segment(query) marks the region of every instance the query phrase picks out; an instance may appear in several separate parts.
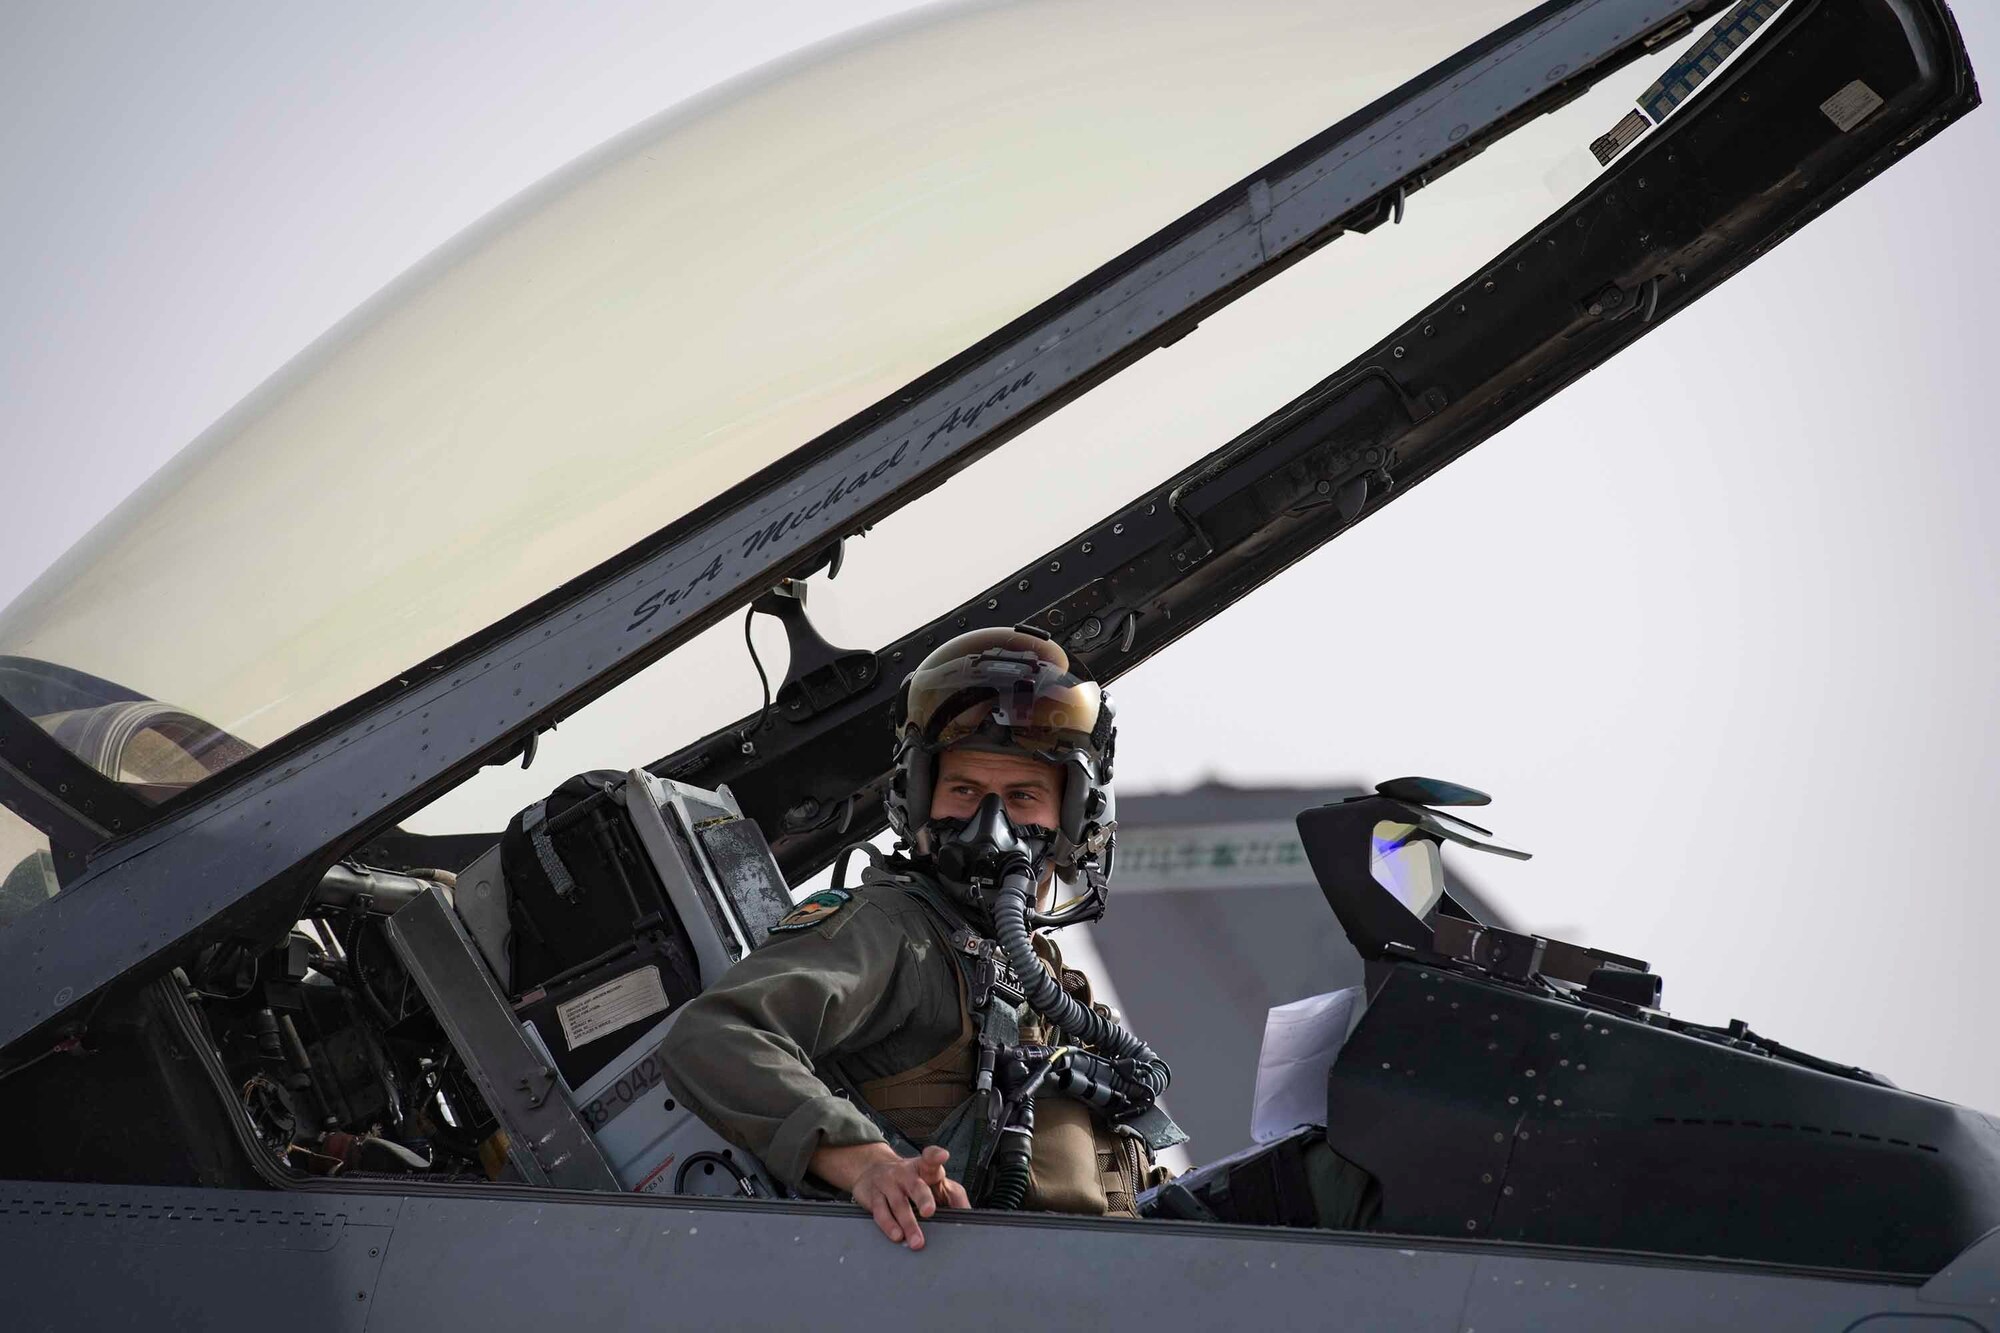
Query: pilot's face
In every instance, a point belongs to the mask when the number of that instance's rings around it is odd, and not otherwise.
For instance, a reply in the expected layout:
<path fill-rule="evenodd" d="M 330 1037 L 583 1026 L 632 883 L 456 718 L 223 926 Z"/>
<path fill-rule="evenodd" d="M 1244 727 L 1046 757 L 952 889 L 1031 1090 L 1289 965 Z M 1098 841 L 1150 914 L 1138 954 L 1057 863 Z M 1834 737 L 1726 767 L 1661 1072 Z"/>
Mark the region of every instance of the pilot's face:
<path fill-rule="evenodd" d="M 970 818 L 986 795 L 997 793 L 1010 820 L 1017 826 L 1030 824 L 1052 829 L 1059 826 L 1062 773 L 1057 764 L 1027 755 L 957 748 L 947 750 L 940 756 L 931 814 L 938 818 Z"/>

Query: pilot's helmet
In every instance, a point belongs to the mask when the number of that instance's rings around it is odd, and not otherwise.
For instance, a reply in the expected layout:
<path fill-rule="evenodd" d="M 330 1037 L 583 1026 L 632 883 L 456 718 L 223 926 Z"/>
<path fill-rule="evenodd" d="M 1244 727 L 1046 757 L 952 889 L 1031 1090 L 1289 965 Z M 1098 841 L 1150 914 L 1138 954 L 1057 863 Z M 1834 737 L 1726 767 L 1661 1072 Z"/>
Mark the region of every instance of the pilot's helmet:
<path fill-rule="evenodd" d="M 933 853 L 940 830 L 930 814 L 939 754 L 955 746 L 1022 753 L 1059 764 L 1063 774 L 1059 828 L 1050 831 L 1049 861 L 1070 897 L 1036 919 L 1054 926 L 1101 916 L 1114 849 L 1115 807 L 1111 786 L 1115 742 L 1114 707 L 1101 688 L 1074 669 L 1064 649 L 1038 628 L 1019 626 L 973 630 L 941 644 L 910 673 L 897 697 L 893 721 L 897 739 L 896 768 L 885 802 L 891 827 L 921 862 Z"/>

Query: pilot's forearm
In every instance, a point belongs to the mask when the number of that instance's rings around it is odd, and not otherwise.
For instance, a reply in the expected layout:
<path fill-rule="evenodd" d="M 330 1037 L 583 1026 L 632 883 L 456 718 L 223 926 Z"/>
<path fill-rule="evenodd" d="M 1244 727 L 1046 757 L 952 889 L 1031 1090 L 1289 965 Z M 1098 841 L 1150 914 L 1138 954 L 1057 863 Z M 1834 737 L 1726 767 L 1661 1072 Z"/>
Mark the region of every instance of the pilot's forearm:
<path fill-rule="evenodd" d="M 773 1175 L 796 1189 L 817 1153 L 825 1148 L 883 1142 L 881 1133 L 866 1115 L 816 1077 L 802 1056 L 788 1041 L 728 1015 L 706 1012 L 698 999 L 676 1024 L 662 1050 L 667 1068 L 666 1085 L 679 1099 L 725 1137 L 756 1156 Z"/>
<path fill-rule="evenodd" d="M 686 1003 L 662 1047 L 669 1089 L 720 1133 L 761 1160 L 774 1176 L 797 1188 L 819 1149 L 882 1141 L 881 1131 L 853 1102 L 836 1095 L 816 1071 L 816 1064 L 841 1049 L 868 1021 L 892 1029 L 906 1019 L 907 997 L 890 995 L 902 945 L 902 931 L 873 907 L 855 903 L 846 919 L 817 931 L 779 935 L 732 967 L 713 987 Z"/>
<path fill-rule="evenodd" d="M 908 962 L 905 931 L 877 906 L 859 900 L 816 929 L 772 934 L 771 939 L 684 1006 L 661 1049 L 669 1088 L 718 1132 L 759 1158 L 773 1175 L 796 1188 L 803 1182 L 815 1154 L 823 1148 L 880 1142 L 884 1137 L 873 1121 L 850 1101 L 836 1095 L 815 1069 L 868 1032 L 897 1030 L 909 1020 L 915 996 L 911 987 L 893 985 Z"/>

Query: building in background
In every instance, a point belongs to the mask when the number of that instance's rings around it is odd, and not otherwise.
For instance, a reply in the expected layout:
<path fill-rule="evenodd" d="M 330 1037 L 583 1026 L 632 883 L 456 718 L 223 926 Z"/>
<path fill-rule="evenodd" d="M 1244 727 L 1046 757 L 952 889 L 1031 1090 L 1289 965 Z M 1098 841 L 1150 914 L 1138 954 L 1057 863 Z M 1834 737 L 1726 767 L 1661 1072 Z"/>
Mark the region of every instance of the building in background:
<path fill-rule="evenodd" d="M 1256 1067 L 1267 1011 L 1276 1005 L 1362 983 L 1362 964 L 1317 886 L 1293 821 L 1299 811 L 1363 794 L 1359 785 L 1312 787 L 1239 787 L 1210 782 L 1182 792 L 1121 795 L 1112 910 L 1088 931 L 1132 1030 L 1154 1043 L 1175 1070 L 1169 1105 L 1176 1120 L 1190 1133 L 1193 1159 L 1209 1161 L 1247 1145 Z M 1502 926 L 1509 923 L 1460 877 L 1447 873 L 1453 895 L 1479 917 Z"/>

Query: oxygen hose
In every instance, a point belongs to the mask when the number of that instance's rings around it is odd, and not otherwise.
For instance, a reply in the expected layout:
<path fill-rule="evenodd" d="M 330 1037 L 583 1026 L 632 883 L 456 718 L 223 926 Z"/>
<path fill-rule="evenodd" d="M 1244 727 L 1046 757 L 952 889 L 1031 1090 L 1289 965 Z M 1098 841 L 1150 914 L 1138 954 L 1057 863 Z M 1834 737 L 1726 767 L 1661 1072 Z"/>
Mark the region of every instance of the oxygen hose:
<path fill-rule="evenodd" d="M 1003 860 L 991 911 L 996 940 L 1029 1006 L 1055 1028 L 1116 1061 L 1128 1062 L 1129 1077 L 1140 1086 L 1131 1090 L 1137 1100 L 1149 1103 L 1164 1094 L 1171 1074 L 1167 1066 L 1148 1045 L 1107 1017 L 1083 1005 L 1063 990 L 1032 949 L 1027 921 L 1033 891 L 1033 870 L 1027 855 L 1014 851 Z"/>

